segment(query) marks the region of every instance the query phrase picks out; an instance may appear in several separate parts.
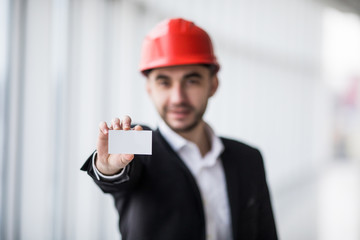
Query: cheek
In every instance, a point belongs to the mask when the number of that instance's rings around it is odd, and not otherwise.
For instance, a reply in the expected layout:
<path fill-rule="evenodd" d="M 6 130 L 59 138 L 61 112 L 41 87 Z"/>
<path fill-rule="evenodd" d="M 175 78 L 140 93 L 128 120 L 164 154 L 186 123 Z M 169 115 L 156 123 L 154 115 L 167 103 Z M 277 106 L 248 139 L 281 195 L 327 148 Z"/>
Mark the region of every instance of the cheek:
<path fill-rule="evenodd" d="M 165 104 L 166 106 L 167 99 L 166 94 L 155 91 L 153 91 L 151 95 L 151 98 L 153 102 L 156 106 L 157 109 L 161 109 Z"/>
<path fill-rule="evenodd" d="M 203 103 L 206 103 L 209 97 L 209 95 L 207 91 L 195 91 L 193 92 L 188 94 L 190 102 L 194 105 L 197 106 L 201 106 L 205 104 Z"/>

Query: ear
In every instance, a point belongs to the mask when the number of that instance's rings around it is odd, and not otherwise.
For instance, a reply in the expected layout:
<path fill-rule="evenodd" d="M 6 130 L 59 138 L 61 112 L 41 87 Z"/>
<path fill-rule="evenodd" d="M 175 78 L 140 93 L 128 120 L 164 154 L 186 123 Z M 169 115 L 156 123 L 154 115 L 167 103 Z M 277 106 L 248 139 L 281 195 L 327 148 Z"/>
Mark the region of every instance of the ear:
<path fill-rule="evenodd" d="M 211 83 L 210 96 L 208 97 L 212 97 L 215 94 L 217 90 L 219 85 L 219 81 L 216 73 L 215 75 L 211 77 Z"/>
<path fill-rule="evenodd" d="M 150 80 L 147 76 L 146 83 L 146 90 L 149 96 L 151 96 L 151 89 L 150 84 Z"/>

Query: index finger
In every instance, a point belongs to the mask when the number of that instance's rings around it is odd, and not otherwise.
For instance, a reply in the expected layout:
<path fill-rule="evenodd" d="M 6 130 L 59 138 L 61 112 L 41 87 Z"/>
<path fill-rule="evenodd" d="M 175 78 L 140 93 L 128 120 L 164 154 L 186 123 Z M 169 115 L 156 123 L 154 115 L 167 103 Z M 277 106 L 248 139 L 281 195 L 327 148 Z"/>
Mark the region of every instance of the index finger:
<path fill-rule="evenodd" d="M 107 134 L 109 129 L 106 123 L 107 122 L 100 122 L 99 125 L 99 129 L 102 133 L 102 134 L 106 135 Z"/>

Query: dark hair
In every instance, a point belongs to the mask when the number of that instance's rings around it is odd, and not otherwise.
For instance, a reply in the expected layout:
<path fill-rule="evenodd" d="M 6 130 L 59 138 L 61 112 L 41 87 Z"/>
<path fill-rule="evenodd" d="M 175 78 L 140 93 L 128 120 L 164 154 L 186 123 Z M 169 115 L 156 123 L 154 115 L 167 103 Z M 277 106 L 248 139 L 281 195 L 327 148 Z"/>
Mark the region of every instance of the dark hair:
<path fill-rule="evenodd" d="M 213 77 L 216 73 L 216 66 L 211 64 L 200 64 L 200 66 L 203 66 L 209 69 L 211 77 L 212 75 Z M 148 70 L 144 70 L 143 73 L 146 76 L 148 76 L 153 69 L 146 69 Z"/>
<path fill-rule="evenodd" d="M 147 77 L 153 69 L 147 69 L 149 70 L 144 70 L 142 73 Z"/>
<path fill-rule="evenodd" d="M 211 77 L 212 75 L 213 77 L 216 73 L 216 66 L 212 64 L 201 64 L 201 66 L 203 66 L 209 69 Z"/>

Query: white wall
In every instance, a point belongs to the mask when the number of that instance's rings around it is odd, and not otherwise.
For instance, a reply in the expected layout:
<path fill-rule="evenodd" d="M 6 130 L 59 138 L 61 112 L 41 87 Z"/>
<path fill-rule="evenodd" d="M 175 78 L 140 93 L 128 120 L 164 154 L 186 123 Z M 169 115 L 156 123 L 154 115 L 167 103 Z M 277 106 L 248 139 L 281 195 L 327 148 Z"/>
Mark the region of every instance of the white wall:
<path fill-rule="evenodd" d="M 138 72 L 138 65 L 141 41 L 145 35 L 158 21 L 168 17 L 178 16 L 188 18 L 208 30 L 215 44 L 215 50 L 221 65 L 219 91 L 211 101 L 206 118 L 220 135 L 236 138 L 260 148 L 264 156 L 280 237 L 284 239 L 317 239 L 316 213 L 317 205 L 315 181 L 323 165 L 331 158 L 332 96 L 327 86 L 321 79 L 321 57 L 323 5 L 312 1 L 300 0 L 238 1 L 234 0 L 168 1 L 164 0 L 138 1 L 111 1 L 89 0 L 84 1 L 54 0 L 13 1 L 5 0 L 0 7 L 5 14 L 0 18 L 12 20 L 0 28 L 1 38 L 9 31 L 8 38 L 0 41 L 2 49 L 10 49 L 1 53 L 1 94 L 5 92 L 7 83 L 10 87 L 10 94 L 1 96 L 1 130 L 2 143 L 1 210 L 1 236 L 5 239 L 19 238 L 24 239 L 118 239 L 117 215 L 111 197 L 103 194 L 85 173 L 78 170 L 94 149 L 99 122 L 127 114 L 131 115 L 135 122 L 156 126 L 157 116 L 144 88 L 144 79 Z"/>

